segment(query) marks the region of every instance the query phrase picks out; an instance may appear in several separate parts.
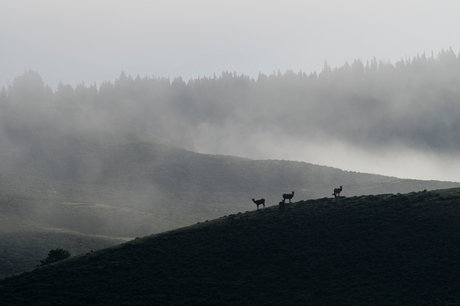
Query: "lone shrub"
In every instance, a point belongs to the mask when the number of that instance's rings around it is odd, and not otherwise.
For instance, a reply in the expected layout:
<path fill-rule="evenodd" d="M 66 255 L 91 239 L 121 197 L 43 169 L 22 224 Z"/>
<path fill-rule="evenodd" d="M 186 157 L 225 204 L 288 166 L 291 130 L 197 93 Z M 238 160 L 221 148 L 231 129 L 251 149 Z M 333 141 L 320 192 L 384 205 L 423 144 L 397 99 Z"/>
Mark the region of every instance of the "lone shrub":
<path fill-rule="evenodd" d="M 42 266 L 56 262 L 67 258 L 70 257 L 70 253 L 66 250 L 57 248 L 57 249 L 49 251 L 48 256 L 45 260 L 40 260 L 41 265 L 37 265 L 37 267 Z"/>

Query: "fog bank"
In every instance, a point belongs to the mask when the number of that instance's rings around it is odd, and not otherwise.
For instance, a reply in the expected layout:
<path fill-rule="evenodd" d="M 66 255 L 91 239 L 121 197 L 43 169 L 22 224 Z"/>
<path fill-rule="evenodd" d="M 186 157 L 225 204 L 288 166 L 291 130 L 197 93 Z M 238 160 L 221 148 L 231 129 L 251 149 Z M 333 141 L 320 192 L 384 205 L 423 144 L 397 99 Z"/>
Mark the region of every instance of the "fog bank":
<path fill-rule="evenodd" d="M 422 54 L 411 59 L 401 60 L 394 64 L 375 59 L 364 64 L 360 59 L 334 68 L 325 63 L 321 73 L 281 71 L 268 75 L 260 73 L 257 78 L 225 72 L 218 76 L 193 79 L 186 82 L 181 78 L 170 79 L 151 76 L 128 76 L 123 72 L 115 82 L 105 82 L 98 87 L 81 84 L 75 87 L 60 83 L 55 92 L 48 87 L 37 72 L 29 71 L 16 78 L 8 88 L 1 88 L 0 105 L 3 117 L 0 132 L 2 150 L 10 143 L 16 148 L 59 137 L 63 139 L 77 138 L 110 144 L 119 143 L 157 142 L 204 153 L 233 155 L 258 159 L 292 159 L 354 171 L 367 172 L 414 179 L 460 181 L 459 161 L 460 151 L 460 57 L 450 48 L 435 55 Z"/>

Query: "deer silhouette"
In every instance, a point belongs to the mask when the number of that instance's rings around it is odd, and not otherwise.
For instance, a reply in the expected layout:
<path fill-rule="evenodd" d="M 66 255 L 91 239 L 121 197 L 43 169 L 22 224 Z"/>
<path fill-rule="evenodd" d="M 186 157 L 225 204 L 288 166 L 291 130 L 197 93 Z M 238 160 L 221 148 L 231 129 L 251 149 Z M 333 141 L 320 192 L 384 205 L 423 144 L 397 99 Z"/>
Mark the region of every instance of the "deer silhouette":
<path fill-rule="evenodd" d="M 279 208 L 280 210 L 285 208 L 285 201 L 283 198 L 283 200 L 279 202 Z"/>
<path fill-rule="evenodd" d="M 263 199 L 255 200 L 253 197 L 252 201 L 257 205 L 257 209 L 259 209 L 259 205 L 263 205 L 264 209 L 265 207 L 265 199 L 261 198 Z"/>
<path fill-rule="evenodd" d="M 342 190 L 343 185 L 341 185 L 340 188 L 334 188 L 334 193 L 331 195 L 334 195 L 337 199 L 338 195 L 339 197 Z"/>
<path fill-rule="evenodd" d="M 292 194 L 284 194 L 282 195 L 283 199 L 284 202 L 287 198 L 289 201 L 290 204 L 291 202 L 291 200 L 294 196 L 294 191 L 292 191 Z"/>

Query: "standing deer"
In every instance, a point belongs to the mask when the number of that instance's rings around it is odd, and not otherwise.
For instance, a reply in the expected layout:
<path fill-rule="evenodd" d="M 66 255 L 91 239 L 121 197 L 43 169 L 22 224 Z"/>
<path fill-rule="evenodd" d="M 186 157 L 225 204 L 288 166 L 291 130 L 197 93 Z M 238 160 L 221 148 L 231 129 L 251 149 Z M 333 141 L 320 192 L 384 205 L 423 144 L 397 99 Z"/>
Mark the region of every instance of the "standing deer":
<path fill-rule="evenodd" d="M 342 190 L 343 185 L 341 185 L 340 188 L 334 188 L 334 193 L 331 195 L 334 195 L 337 199 L 338 195 L 339 197 Z"/>
<path fill-rule="evenodd" d="M 292 191 L 292 194 L 284 194 L 282 195 L 283 199 L 284 202 L 287 198 L 289 201 L 289 203 L 291 203 L 291 199 L 292 199 L 294 195 L 294 191 Z"/>
<path fill-rule="evenodd" d="M 252 201 L 257 205 L 257 210 L 259 207 L 259 205 L 263 205 L 264 209 L 265 207 L 265 199 L 261 198 L 263 199 L 255 200 L 253 197 Z"/>

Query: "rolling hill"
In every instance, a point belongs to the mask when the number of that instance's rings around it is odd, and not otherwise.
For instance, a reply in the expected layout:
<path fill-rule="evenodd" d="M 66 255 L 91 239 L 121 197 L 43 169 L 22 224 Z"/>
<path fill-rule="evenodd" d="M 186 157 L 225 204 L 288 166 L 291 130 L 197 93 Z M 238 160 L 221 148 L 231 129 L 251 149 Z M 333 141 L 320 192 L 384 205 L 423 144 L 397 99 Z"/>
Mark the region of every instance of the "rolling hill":
<path fill-rule="evenodd" d="M 48 252 L 57 248 L 62 248 L 69 251 L 71 255 L 77 255 L 104 248 L 124 242 L 125 240 L 93 235 L 86 235 L 76 232 L 50 229 L 46 230 L 40 229 L 26 231 L 4 232 L 0 232 L 0 277 L 11 275 L 26 271 L 32 269 L 43 260 L 47 257 Z"/>
<path fill-rule="evenodd" d="M 95 143 L 81 143 L 74 145 L 70 142 L 65 145 L 60 144 L 32 147 L 0 174 L 0 194 L 29 199 L 10 206 L 10 219 L 17 213 L 23 221 L 29 217 L 54 227 L 94 234 L 121 237 L 134 237 L 164 231 L 229 214 L 247 211 L 254 208 L 251 198 L 265 198 L 267 205 L 277 205 L 283 193 L 295 191 L 294 201 L 331 196 L 333 188 L 344 184 L 343 196 L 385 193 L 398 193 L 456 187 L 459 183 L 449 182 L 412 180 L 339 170 L 334 168 L 293 161 L 267 160 L 260 161 L 228 156 L 206 155 L 158 144 L 139 143 L 116 145 L 103 145 Z M 21 204 L 28 202 L 30 215 L 21 210 Z"/>
<path fill-rule="evenodd" d="M 1 154 L 10 158 L 11 163 L 0 163 L 0 232 L 5 234 L 0 237 L 0 246 L 12 252 L 3 252 L 0 276 L 17 273 L 33 268 L 46 254 L 49 249 L 69 247 L 74 255 L 109 246 L 119 242 L 113 238 L 127 239 L 166 231 L 231 214 L 253 210 L 255 206 L 251 198 L 265 198 L 267 206 L 277 205 L 283 193 L 295 191 L 294 201 L 331 197 L 332 189 L 344 184 L 343 196 L 385 193 L 398 193 L 454 187 L 459 183 L 450 182 L 405 180 L 377 175 L 351 172 L 301 162 L 272 160 L 259 161 L 229 156 L 205 155 L 160 144 L 132 143 L 109 145 L 68 137 L 28 146 L 19 153 Z M 38 250 L 33 242 L 35 235 L 39 235 L 44 242 Z M 15 242 L 14 235 L 29 238 Z M 74 247 L 76 239 L 81 242 L 78 248 Z"/>
<path fill-rule="evenodd" d="M 422 191 L 405 194 L 387 194 L 316 199 L 291 203 L 283 211 L 274 206 L 226 216 L 206 222 L 133 240 L 116 246 L 72 257 L 60 262 L 0 280 L 0 305 L 88 305 L 303 305 L 455 305 L 460 303 L 460 227 L 458 223 L 460 216 L 460 188 L 426 192 Z"/>

